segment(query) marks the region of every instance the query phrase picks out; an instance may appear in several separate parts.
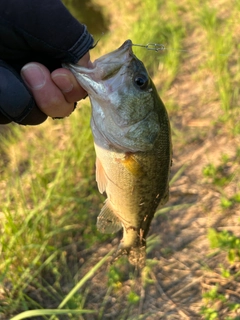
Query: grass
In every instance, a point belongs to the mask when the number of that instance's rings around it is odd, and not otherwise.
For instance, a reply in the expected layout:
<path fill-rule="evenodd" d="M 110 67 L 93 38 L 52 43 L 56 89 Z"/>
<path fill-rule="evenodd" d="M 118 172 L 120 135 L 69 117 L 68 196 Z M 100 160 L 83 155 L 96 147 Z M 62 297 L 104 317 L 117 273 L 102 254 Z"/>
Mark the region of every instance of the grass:
<path fill-rule="evenodd" d="M 225 269 L 222 265 L 221 268 L 221 275 L 219 275 L 217 281 L 215 280 L 216 283 L 207 291 L 203 295 L 203 305 L 201 309 L 201 314 L 205 317 L 203 318 L 209 320 L 218 319 L 223 317 L 222 310 L 217 307 L 220 302 L 225 310 L 225 314 L 227 313 L 224 318 L 230 320 L 238 319 L 238 317 L 234 317 L 234 311 L 239 310 L 240 308 L 240 304 L 237 302 L 229 302 L 227 296 L 225 286 L 225 282 L 233 282 L 239 279 L 240 273 L 238 269 L 236 272 L 230 272 L 229 268 Z M 211 247 L 221 251 L 227 251 L 227 256 L 228 262 L 232 264 L 236 263 L 240 261 L 240 238 L 236 237 L 225 230 L 221 232 L 218 232 L 214 229 L 210 229 L 208 235 Z"/>
<path fill-rule="evenodd" d="M 112 319 L 169 319 L 169 309 L 179 318 L 186 318 L 186 314 L 195 319 L 237 319 L 240 301 L 227 290 L 236 292 L 240 285 L 237 259 L 239 255 L 239 204 L 240 200 L 239 159 L 240 112 L 239 105 L 240 60 L 239 33 L 239 1 L 207 1 L 187 0 L 177 1 L 137 0 L 121 2 L 111 1 L 107 7 L 104 0 L 94 0 L 85 4 L 83 20 L 97 39 L 101 32 L 105 32 L 97 47 L 91 52 L 93 59 L 118 47 L 128 38 L 137 44 L 160 43 L 167 49 L 162 52 L 149 51 L 143 48 L 133 47 L 134 51 L 147 67 L 168 110 L 171 118 L 174 149 L 170 203 L 157 211 L 148 240 L 148 253 L 147 266 L 139 276 L 123 257 L 113 265 L 108 265 L 108 256 L 118 244 L 118 235 L 102 235 L 95 229 L 96 219 L 104 200 L 97 190 L 95 179 L 95 158 L 90 127 L 90 105 L 85 101 L 68 119 L 49 121 L 37 127 L 23 127 L 12 124 L 0 129 L 0 286 L 0 319 Z M 191 259 L 198 263 L 204 279 L 217 279 L 217 283 L 201 282 L 203 295 L 195 292 L 193 296 L 196 307 L 193 312 L 189 303 L 184 304 L 185 295 L 181 294 L 179 300 L 174 298 L 180 292 L 185 292 L 174 279 L 175 265 L 165 272 L 174 259 L 179 259 L 179 254 L 198 246 L 193 244 L 178 246 L 179 239 L 184 238 L 183 230 L 195 228 L 190 221 L 197 222 L 201 218 L 198 229 L 202 229 L 202 220 L 206 221 L 202 241 L 202 250 L 196 254 L 189 250 Z M 75 10 L 75 1 L 65 1 L 77 18 L 81 17 Z M 195 268 L 188 267 L 186 280 L 193 277 Z M 187 258 L 183 256 L 180 271 L 188 264 Z M 96 19 L 85 19 L 93 11 Z M 96 21 L 104 21 L 101 28 L 96 26 Z M 217 216 L 217 222 L 209 223 Z M 227 293 L 229 302 L 223 299 Z M 227 278 L 229 288 L 224 284 Z M 198 188 L 196 198 L 194 188 Z M 210 145 L 206 152 L 205 146 Z M 206 264 L 206 270 L 201 269 Z M 171 291 L 174 286 L 176 292 Z"/>
<path fill-rule="evenodd" d="M 179 66 L 181 58 L 182 41 L 185 35 L 185 25 L 177 18 L 181 10 L 180 6 L 176 4 L 176 2 L 171 0 L 169 1 L 148 0 L 141 3 L 138 10 L 139 19 L 137 23 L 135 24 L 131 34 L 132 39 L 134 39 L 134 43 L 147 45 L 145 44 L 152 43 L 163 44 L 166 54 L 161 54 L 161 50 L 157 53 L 140 49 L 136 51 L 139 58 L 143 61 L 145 61 L 145 65 L 151 75 L 155 75 L 157 69 L 161 74 L 161 93 L 167 90 L 176 76 Z M 155 16 L 157 11 L 160 16 Z M 160 14 L 161 10 L 164 14 Z"/>
<path fill-rule="evenodd" d="M 1 246 L 2 258 L 0 266 L 1 272 L 1 279 L 5 284 L 3 288 L 6 294 L 4 303 L 1 307 L 1 312 L 7 315 L 15 310 L 28 308 L 39 307 L 37 303 L 24 292 L 30 285 L 41 291 L 49 299 L 58 302 L 62 296 L 62 292 L 57 292 L 62 272 L 66 273 L 66 279 L 71 276 L 66 259 L 68 247 L 73 240 L 76 246 L 79 242 L 73 239 L 82 238 L 82 244 L 87 248 L 95 241 L 94 237 L 100 238 L 96 235 L 95 223 L 96 213 L 98 212 L 100 199 L 94 183 L 94 164 L 93 145 L 89 125 L 89 119 L 90 109 L 86 105 L 69 124 L 63 125 L 58 122 L 44 125 L 41 129 L 23 128 L 13 126 L 10 133 L 2 141 L 3 152 L 8 153 L 9 174 L 5 170 L 2 176 L 2 183 L 7 182 L 2 199 L 1 216 Z M 39 149 L 39 139 L 32 138 L 34 129 L 43 143 Z M 50 280 L 53 290 L 48 292 L 45 288 L 48 284 Z M 42 279 L 42 274 L 48 274 L 50 279 Z M 60 260 L 62 270 L 57 269 Z M 54 132 L 54 139 L 51 138 L 50 132 Z M 17 148 L 21 143 L 21 151 Z M 88 182 L 92 176 L 92 183 Z M 59 145 L 55 149 L 55 143 Z M 10 290 L 7 289 L 9 282 Z M 91 232 L 91 239 L 88 238 Z"/>

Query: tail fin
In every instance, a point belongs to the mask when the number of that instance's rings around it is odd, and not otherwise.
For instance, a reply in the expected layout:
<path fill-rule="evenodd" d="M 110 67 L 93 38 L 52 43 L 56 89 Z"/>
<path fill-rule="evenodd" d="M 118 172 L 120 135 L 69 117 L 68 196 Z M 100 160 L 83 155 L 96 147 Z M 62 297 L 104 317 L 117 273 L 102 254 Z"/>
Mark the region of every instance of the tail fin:
<path fill-rule="evenodd" d="M 146 246 L 130 247 L 131 248 L 122 247 L 121 243 L 117 251 L 113 256 L 113 260 L 112 263 L 113 263 L 119 259 L 121 257 L 125 255 L 127 255 L 130 263 L 140 269 L 144 268 L 146 263 Z"/>

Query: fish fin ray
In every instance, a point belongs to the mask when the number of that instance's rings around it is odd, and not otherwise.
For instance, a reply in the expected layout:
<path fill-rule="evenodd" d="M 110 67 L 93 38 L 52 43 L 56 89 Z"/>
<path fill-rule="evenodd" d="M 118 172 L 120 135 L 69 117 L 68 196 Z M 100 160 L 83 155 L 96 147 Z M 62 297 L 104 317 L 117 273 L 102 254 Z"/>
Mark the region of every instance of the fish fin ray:
<path fill-rule="evenodd" d="M 105 191 L 106 191 L 107 180 L 107 176 L 106 175 L 103 167 L 99 158 L 96 158 L 96 179 L 98 186 L 99 191 L 101 194 Z"/>
<path fill-rule="evenodd" d="M 122 224 L 118 217 L 115 215 L 111 207 L 110 206 L 109 201 L 106 201 L 106 202 L 101 211 L 97 219 L 97 228 L 100 232 L 105 233 L 115 233 L 121 229 L 122 228 Z"/>

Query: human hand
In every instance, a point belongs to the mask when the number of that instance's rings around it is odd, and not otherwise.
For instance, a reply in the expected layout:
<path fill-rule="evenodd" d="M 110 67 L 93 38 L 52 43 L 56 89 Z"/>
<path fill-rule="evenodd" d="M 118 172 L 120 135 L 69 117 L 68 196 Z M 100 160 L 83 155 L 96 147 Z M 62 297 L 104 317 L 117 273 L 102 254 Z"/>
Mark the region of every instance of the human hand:
<path fill-rule="evenodd" d="M 64 68 L 58 68 L 51 73 L 45 66 L 39 63 L 30 62 L 24 66 L 21 71 L 21 75 L 25 83 L 31 92 L 40 110 L 45 114 L 51 117 L 65 117 L 70 115 L 74 109 L 76 101 L 83 99 L 87 96 L 87 92 L 81 87 L 72 73 L 68 70 Z M 89 52 L 79 60 L 78 64 L 85 67 L 91 67 L 92 65 Z"/>

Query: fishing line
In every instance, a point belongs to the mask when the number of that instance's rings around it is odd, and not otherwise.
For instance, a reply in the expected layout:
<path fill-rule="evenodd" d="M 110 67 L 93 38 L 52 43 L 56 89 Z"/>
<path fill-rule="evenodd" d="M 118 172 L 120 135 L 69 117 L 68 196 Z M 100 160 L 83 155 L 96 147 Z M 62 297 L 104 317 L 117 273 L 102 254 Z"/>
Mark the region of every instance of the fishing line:
<path fill-rule="evenodd" d="M 156 52 L 168 50 L 172 50 L 167 48 L 164 44 L 150 43 L 145 44 L 147 45 L 139 44 L 132 44 L 132 46 L 136 46 L 144 48 L 148 50 L 151 50 Z M 180 51 L 187 52 L 187 50 L 174 50 L 172 51 Z"/>
<path fill-rule="evenodd" d="M 190 50 L 191 51 L 182 49 L 177 50 L 168 48 L 163 44 L 155 43 L 147 43 L 146 45 L 142 44 L 133 44 L 132 42 L 132 46 L 136 46 L 138 47 L 145 48 L 146 50 L 158 52 L 170 51 L 181 52 L 186 52 L 190 54 L 195 54 Z M 90 49 L 94 48 L 96 47 L 98 43 L 105 34 L 103 32 L 101 36 Z M 227 56 L 230 54 L 226 53 L 220 53 L 217 55 L 222 56 Z"/>
<path fill-rule="evenodd" d="M 152 43 L 147 43 L 146 45 L 140 44 L 132 44 L 132 46 L 136 46 L 144 48 L 148 50 L 149 50 L 157 52 L 170 51 L 183 52 L 187 52 L 191 54 L 192 53 L 193 55 L 193 52 L 188 50 L 176 50 L 167 48 L 164 44 Z M 230 54 L 226 53 L 220 53 L 217 55 L 222 56 L 226 56 Z"/>
<path fill-rule="evenodd" d="M 145 45 L 139 44 L 132 44 L 132 46 L 136 46 L 146 48 L 148 50 L 152 50 L 157 52 L 159 51 L 163 51 L 167 49 L 163 44 L 149 43 Z"/>

